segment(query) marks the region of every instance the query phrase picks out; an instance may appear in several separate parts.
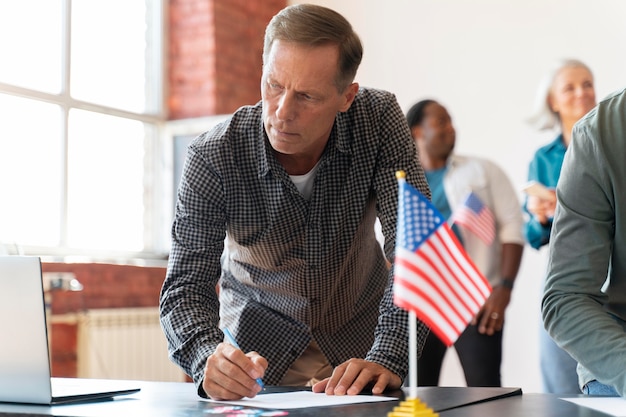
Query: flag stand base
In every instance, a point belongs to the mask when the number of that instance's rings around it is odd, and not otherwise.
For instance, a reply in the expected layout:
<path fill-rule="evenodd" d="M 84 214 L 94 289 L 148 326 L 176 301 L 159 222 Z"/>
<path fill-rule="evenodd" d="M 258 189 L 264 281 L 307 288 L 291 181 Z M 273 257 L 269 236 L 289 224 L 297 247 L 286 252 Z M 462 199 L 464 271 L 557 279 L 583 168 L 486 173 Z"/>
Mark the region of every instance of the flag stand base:
<path fill-rule="evenodd" d="M 436 413 L 424 403 L 417 398 L 407 398 L 406 400 L 401 402 L 398 406 L 394 407 L 394 410 L 388 413 L 386 417 L 436 417 L 440 416 Z"/>

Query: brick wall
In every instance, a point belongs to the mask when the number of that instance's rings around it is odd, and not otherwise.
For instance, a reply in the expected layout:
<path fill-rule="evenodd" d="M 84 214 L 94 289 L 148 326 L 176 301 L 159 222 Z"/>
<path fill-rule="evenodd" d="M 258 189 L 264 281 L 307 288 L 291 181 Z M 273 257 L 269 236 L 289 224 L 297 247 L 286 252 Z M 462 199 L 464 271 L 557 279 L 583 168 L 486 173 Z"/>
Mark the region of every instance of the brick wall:
<path fill-rule="evenodd" d="M 149 267 L 100 263 L 42 263 L 42 272 L 72 272 L 83 285 L 83 290 L 78 292 L 64 291 L 55 291 L 51 304 L 51 314 L 62 314 L 89 309 L 127 307 L 143 307 L 158 306 L 158 299 L 161 286 L 165 277 L 165 267 Z"/>
<path fill-rule="evenodd" d="M 93 263 L 42 263 L 42 272 L 72 272 L 83 287 L 82 291 L 73 292 L 56 290 L 51 292 L 49 297 L 51 318 L 50 344 L 51 350 L 52 375 L 60 377 L 77 377 L 77 323 L 70 320 L 56 320 L 84 310 L 104 308 L 129 307 L 145 307 L 158 306 L 159 293 L 165 276 L 166 267 L 148 267 Z"/>
<path fill-rule="evenodd" d="M 264 30 L 271 17 L 287 5 L 285 0 L 169 0 L 168 76 L 169 84 L 167 103 L 171 120 L 231 113 L 242 105 L 255 104 L 260 98 L 259 90 L 262 67 L 262 53 Z"/>

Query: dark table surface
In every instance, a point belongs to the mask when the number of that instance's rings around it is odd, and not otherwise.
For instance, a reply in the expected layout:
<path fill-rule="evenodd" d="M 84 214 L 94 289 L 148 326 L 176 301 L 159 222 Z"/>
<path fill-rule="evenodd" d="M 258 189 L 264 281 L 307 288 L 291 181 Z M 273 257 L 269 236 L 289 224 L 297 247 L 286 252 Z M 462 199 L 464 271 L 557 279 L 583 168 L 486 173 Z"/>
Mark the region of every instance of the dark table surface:
<path fill-rule="evenodd" d="M 145 416 L 182 417 L 229 415 L 214 413 L 224 405 L 203 401 L 197 397 L 195 386 L 190 383 L 158 382 L 148 382 L 138 381 L 141 391 L 135 394 L 117 397 L 113 400 L 86 403 L 46 406 L 20 404 L 0 403 L 0 416 L 12 415 L 82 417 L 124 417 L 128 416 L 139 417 Z M 487 417 L 492 416 L 521 417 L 540 417 L 544 416 L 567 417 L 607 417 L 608 415 L 561 400 L 558 396 L 549 394 L 522 394 L 521 390 L 516 388 L 421 387 L 417 389 L 418 398 L 439 413 L 440 417 Z M 404 397 L 405 391 L 398 391 L 384 394 L 398 397 L 399 401 L 385 402 L 286 410 L 291 417 L 312 416 L 324 416 L 361 417 L 386 416 Z M 268 387 L 267 392 L 293 391 L 295 388 Z"/>

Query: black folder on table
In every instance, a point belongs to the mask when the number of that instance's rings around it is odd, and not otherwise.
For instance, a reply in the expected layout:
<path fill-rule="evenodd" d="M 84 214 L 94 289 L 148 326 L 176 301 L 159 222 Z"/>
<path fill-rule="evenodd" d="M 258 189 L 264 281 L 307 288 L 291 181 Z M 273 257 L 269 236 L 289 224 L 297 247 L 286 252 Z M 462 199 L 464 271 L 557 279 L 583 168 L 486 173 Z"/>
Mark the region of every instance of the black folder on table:
<path fill-rule="evenodd" d="M 518 395 L 522 395 L 522 388 L 496 387 L 417 387 L 417 397 L 430 408 L 437 412 L 441 412 L 452 409 L 499 399 Z M 408 388 L 403 388 L 404 394 L 408 394 Z"/>

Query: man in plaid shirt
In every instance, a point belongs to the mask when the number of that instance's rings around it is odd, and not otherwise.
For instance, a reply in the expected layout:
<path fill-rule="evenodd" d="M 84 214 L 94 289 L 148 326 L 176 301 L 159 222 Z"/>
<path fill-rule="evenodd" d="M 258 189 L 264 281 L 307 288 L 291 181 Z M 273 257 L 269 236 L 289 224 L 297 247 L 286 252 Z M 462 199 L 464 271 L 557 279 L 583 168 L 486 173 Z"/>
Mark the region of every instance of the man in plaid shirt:
<path fill-rule="evenodd" d="M 396 170 L 405 170 L 408 181 L 426 195 L 430 194 L 404 115 L 392 93 L 360 87 L 353 81 L 362 57 L 362 44 L 345 18 L 330 9 L 311 5 L 296 5 L 285 8 L 273 18 L 266 30 L 260 104 L 239 108 L 230 119 L 196 138 L 190 146 L 178 193 L 168 269 L 160 297 L 161 323 L 168 341 L 171 359 L 195 379 L 199 395 L 221 400 L 255 396 L 261 389 L 257 377 L 272 385 L 313 385 L 313 390 L 333 395 L 356 394 L 367 386 L 375 393 L 400 387 L 408 369 L 407 313 L 392 304 L 393 279 L 385 261 L 393 262 L 397 208 Z M 385 241 L 384 254 L 376 239 L 373 225 L 379 217 Z M 221 327 L 230 329 L 242 350 L 225 342 Z M 418 330 L 420 346 L 429 330 L 421 323 Z"/>

